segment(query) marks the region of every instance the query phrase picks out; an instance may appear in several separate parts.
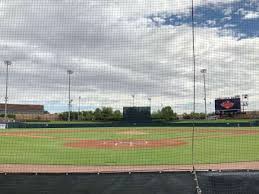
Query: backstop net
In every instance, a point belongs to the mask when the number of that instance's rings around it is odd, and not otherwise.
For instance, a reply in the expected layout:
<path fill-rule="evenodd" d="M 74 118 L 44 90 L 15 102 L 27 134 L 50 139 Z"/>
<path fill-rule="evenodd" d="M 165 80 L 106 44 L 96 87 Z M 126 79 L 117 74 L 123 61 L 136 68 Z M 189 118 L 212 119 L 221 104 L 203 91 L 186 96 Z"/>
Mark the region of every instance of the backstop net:
<path fill-rule="evenodd" d="M 259 2 L 255 0 L 162 0 L 158 1 L 152 0 L 86 0 L 37 1 L 29 0 L 2 0 L 0 4 L 0 59 L 1 63 L 0 78 L 0 147 L 0 173 L 95 173 L 140 173 L 148 172 L 157 173 L 171 172 L 164 175 L 157 175 L 159 180 L 171 180 L 172 172 L 186 172 L 186 185 L 192 187 L 186 193 L 193 191 L 199 193 L 203 190 L 210 193 L 223 191 L 212 187 L 214 183 L 220 186 L 224 191 L 235 192 L 241 188 L 221 185 L 217 173 L 205 174 L 199 171 L 236 171 L 259 170 L 259 109 L 258 105 L 259 61 Z M 119 178 L 114 174 L 116 181 L 123 180 L 125 184 L 139 179 L 138 175 L 133 179 Z M 146 181 L 149 176 L 143 175 Z M 175 178 L 183 176 L 179 173 Z M 216 179 L 205 178 L 212 176 Z M 171 187 L 164 184 L 164 188 Z M 89 181 L 88 177 L 83 179 Z"/>

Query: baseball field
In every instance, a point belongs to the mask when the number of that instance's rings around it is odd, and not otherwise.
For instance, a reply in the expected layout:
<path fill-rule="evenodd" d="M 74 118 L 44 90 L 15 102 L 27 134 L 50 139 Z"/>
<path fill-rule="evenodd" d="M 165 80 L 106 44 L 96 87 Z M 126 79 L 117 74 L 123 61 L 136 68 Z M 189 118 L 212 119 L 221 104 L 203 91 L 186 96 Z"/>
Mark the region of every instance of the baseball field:
<path fill-rule="evenodd" d="M 149 127 L 137 128 L 105 128 L 51 129 L 8 129 L 0 131 L 0 164 L 20 164 L 55 165 L 94 166 L 124 166 L 167 165 L 187 165 L 192 163 L 192 128 L 173 128 L 161 127 L 157 128 Z M 250 162 L 259 161 L 259 128 L 252 128 L 196 128 L 194 138 L 194 162 L 197 164 L 212 164 L 227 163 Z"/>

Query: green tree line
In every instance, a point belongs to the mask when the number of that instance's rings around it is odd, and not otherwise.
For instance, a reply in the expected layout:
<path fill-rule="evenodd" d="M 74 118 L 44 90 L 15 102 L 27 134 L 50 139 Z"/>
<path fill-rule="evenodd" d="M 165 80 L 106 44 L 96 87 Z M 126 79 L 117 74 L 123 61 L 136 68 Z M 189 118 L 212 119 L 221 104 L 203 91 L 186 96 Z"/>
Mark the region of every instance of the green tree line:
<path fill-rule="evenodd" d="M 76 112 L 71 112 L 71 120 L 92 121 L 118 121 L 123 120 L 123 115 L 121 111 L 119 110 L 113 110 L 113 108 L 109 107 L 104 107 L 100 108 L 96 108 L 95 110 L 85 111 L 81 111 L 80 113 Z M 164 107 L 160 110 L 154 111 L 151 115 L 152 119 L 155 120 L 174 121 L 179 119 L 177 113 L 169 106 L 165 106 L 167 107 Z M 204 113 L 191 113 L 189 114 L 185 113 L 182 115 L 182 119 L 187 120 L 192 119 L 196 119 L 201 120 L 206 118 Z M 67 120 L 68 118 L 68 112 L 64 112 L 59 114 L 60 119 L 63 120 Z"/>
<path fill-rule="evenodd" d="M 104 107 L 100 108 L 96 108 L 95 110 L 77 112 L 71 112 L 70 119 L 76 121 L 74 120 L 89 121 L 119 121 L 123 119 L 123 115 L 121 111 L 119 110 L 114 110 L 110 107 Z M 153 120 L 164 120 L 168 121 L 177 120 L 177 115 L 172 109 L 170 106 L 166 106 L 168 107 L 165 107 L 160 110 L 153 112 L 151 116 Z M 63 120 L 67 120 L 68 118 L 68 112 L 64 112 L 59 114 L 60 119 Z"/>
<path fill-rule="evenodd" d="M 93 112 L 92 110 L 88 111 L 75 112 L 71 112 L 70 119 L 71 117 L 71 120 L 91 121 L 117 121 L 122 120 L 123 117 L 121 111 L 119 110 L 115 110 L 115 111 L 110 107 L 103 107 L 101 108 L 96 108 Z M 67 120 L 68 118 L 68 112 L 64 112 L 59 114 L 59 118 L 62 120 Z"/>
<path fill-rule="evenodd" d="M 167 107 L 164 107 L 160 110 L 156 111 L 152 113 L 152 119 L 156 120 L 160 120 L 171 121 L 179 119 L 177 117 L 177 112 L 176 114 L 170 106 L 165 106 Z"/>
<path fill-rule="evenodd" d="M 193 113 L 193 112 L 189 114 L 185 113 L 182 115 L 183 119 L 186 120 L 194 119 L 197 120 L 201 120 L 206 119 L 206 115 L 203 113 Z"/>

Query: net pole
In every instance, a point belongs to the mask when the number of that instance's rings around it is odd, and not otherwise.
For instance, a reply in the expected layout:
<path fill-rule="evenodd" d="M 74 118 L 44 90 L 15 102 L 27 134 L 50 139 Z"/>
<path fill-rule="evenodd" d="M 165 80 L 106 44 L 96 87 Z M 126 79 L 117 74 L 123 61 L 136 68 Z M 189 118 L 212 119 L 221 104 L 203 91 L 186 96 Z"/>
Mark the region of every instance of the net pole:
<path fill-rule="evenodd" d="M 194 14 L 194 0 L 192 0 L 191 16 L 192 18 L 192 49 L 193 67 L 193 112 L 195 115 L 196 109 L 196 58 L 195 41 L 195 31 Z M 195 126 L 195 119 L 193 116 L 193 120 L 192 141 L 192 164 L 194 170 L 194 144 Z"/>
<path fill-rule="evenodd" d="M 193 121 L 192 128 L 193 126 L 192 133 L 192 165 L 194 177 L 195 184 L 196 186 L 196 190 L 197 194 L 201 194 L 202 192 L 199 185 L 199 182 L 195 168 L 194 156 L 195 154 L 194 146 L 195 134 L 195 117 L 194 117 L 196 110 L 196 58 L 195 41 L 195 30 L 194 13 L 194 0 L 192 0 L 191 14 L 192 16 L 192 48 L 193 66 Z"/>
<path fill-rule="evenodd" d="M 11 65 L 11 61 L 5 61 L 6 69 L 6 81 L 5 96 L 5 110 L 4 119 L 6 123 L 8 118 L 8 112 L 7 110 L 8 106 L 7 108 L 8 104 L 8 89 L 9 73 L 9 66 Z"/>

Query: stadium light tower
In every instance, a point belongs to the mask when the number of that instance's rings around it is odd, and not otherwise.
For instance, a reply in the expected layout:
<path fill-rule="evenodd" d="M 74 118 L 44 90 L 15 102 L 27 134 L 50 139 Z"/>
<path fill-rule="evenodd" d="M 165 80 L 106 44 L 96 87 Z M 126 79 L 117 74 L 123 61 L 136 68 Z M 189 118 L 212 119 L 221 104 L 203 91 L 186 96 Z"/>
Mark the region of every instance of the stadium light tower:
<path fill-rule="evenodd" d="M 150 109 L 152 105 L 152 99 L 150 98 L 148 98 Z"/>
<path fill-rule="evenodd" d="M 245 112 L 245 107 L 249 106 L 248 105 L 248 94 L 243 94 L 242 97 L 242 102 L 243 112 Z"/>
<path fill-rule="evenodd" d="M 69 100 L 68 98 L 69 101 L 68 106 L 68 120 L 70 123 L 71 117 L 71 102 L 72 104 L 71 95 L 71 76 L 74 72 L 71 70 L 67 70 L 69 82 L 69 87 L 68 96 Z"/>
<path fill-rule="evenodd" d="M 8 81 L 9 77 L 9 67 L 12 63 L 13 62 L 7 60 L 5 61 L 4 62 L 6 66 L 6 83 L 5 98 L 5 113 L 4 118 L 5 116 L 5 121 L 7 121 L 7 110 L 8 96 L 8 83 L 9 79 Z"/>
<path fill-rule="evenodd" d="M 133 108 L 135 105 L 135 94 L 132 95 L 132 101 L 133 99 L 132 103 L 133 101 Z"/>
<path fill-rule="evenodd" d="M 206 77 L 207 69 L 201 69 L 201 72 L 203 76 L 204 86 L 204 98 L 205 112 L 205 117 L 207 120 L 207 100 L 206 85 Z"/>
<path fill-rule="evenodd" d="M 79 96 L 78 110 L 78 122 L 80 119 L 80 115 L 81 109 L 80 111 L 81 106 L 80 108 L 81 104 L 81 96 Z"/>

